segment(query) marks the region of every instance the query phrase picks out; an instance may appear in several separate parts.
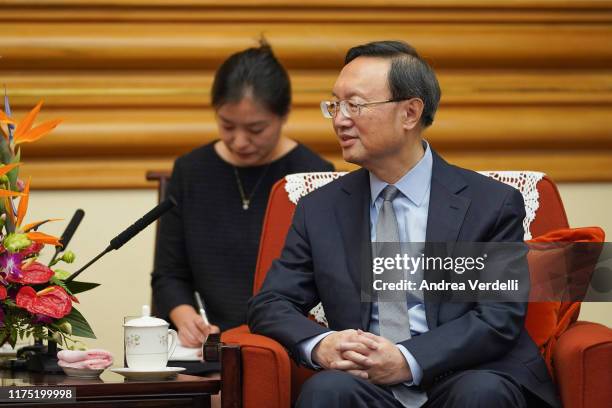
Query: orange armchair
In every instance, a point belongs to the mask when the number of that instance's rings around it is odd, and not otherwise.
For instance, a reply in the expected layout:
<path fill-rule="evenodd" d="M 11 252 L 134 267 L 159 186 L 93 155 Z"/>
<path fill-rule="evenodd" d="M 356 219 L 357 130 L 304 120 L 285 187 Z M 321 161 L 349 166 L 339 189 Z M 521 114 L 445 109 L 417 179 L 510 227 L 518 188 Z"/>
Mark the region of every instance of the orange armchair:
<path fill-rule="evenodd" d="M 553 375 L 558 385 L 564 408 L 594 408 L 607 406 L 612 400 L 612 329 L 599 324 L 587 322 L 576 322 L 580 308 L 580 302 L 563 302 L 558 313 L 560 328 L 549 343 L 541 347 L 552 358 Z M 244 408 L 288 408 L 298 395 L 301 385 L 314 371 L 296 366 L 281 345 L 270 338 L 250 333 L 248 327 L 244 325 L 230 330 L 222 334 L 222 342 L 227 343 L 236 343 L 241 346 L 242 362 L 242 400 Z M 285 186 L 287 180 L 283 179 L 272 188 L 264 221 L 254 282 L 253 293 L 259 291 L 273 260 L 279 256 L 296 206 L 290 201 Z M 546 175 L 536 185 L 539 196 L 539 207 L 530 226 L 532 236 L 538 236 L 557 229 L 568 227 L 568 220 L 556 186 Z M 538 324 L 539 310 L 529 305 L 526 327 L 533 338 L 532 328 Z"/>

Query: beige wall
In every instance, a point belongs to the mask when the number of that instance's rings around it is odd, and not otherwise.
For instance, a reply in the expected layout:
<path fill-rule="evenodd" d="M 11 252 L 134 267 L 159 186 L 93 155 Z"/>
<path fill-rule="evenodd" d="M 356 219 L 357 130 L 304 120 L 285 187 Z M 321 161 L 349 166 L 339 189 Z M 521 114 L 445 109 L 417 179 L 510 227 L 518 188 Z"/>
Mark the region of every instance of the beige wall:
<path fill-rule="evenodd" d="M 152 268 L 153 256 L 154 228 L 150 227 L 121 249 L 108 254 L 83 274 L 81 279 L 101 283 L 102 286 L 79 296 L 81 304 L 76 307 L 87 317 L 99 339 L 86 342 L 91 347 L 103 347 L 112 351 L 116 357 L 118 366 L 122 365 L 122 315 L 139 314 L 140 306 L 149 303 L 150 298 L 149 275 Z M 86 215 L 70 246 L 78 255 L 75 267 L 68 270 L 75 270 L 101 251 L 116 234 L 155 205 L 157 198 L 153 190 L 127 190 L 118 192 L 110 191 L 33 191 L 27 220 L 35 220 L 52 217 L 63 217 L 66 221 L 43 228 L 45 232 L 60 234 L 76 208 L 84 208 Z M 609 211 L 609 204 L 612 200 L 612 183 L 604 184 L 562 184 L 560 189 L 567 211 L 572 226 L 600 225 L 608 234 L 612 234 L 612 215 Z M 600 322 L 612 327 L 611 303 L 592 303 L 583 305 L 581 319 Z"/>

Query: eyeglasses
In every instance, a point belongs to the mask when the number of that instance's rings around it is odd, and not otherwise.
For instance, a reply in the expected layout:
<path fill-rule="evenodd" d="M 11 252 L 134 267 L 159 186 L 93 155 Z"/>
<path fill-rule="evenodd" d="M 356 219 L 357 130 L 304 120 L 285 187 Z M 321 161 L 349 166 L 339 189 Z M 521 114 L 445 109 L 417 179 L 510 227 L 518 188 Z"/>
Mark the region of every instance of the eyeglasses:
<path fill-rule="evenodd" d="M 330 119 L 335 118 L 339 110 L 345 117 L 352 118 L 360 115 L 362 106 L 363 107 L 402 101 L 407 99 L 391 99 L 387 100 L 364 103 L 356 103 L 348 100 L 332 101 L 323 101 L 319 104 L 324 117 Z"/>

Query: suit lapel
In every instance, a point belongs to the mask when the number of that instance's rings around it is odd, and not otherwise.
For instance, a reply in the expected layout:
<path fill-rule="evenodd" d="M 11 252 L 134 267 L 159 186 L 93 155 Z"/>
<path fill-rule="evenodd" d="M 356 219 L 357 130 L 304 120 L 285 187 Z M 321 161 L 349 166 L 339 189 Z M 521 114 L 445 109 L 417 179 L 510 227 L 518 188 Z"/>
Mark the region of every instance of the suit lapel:
<path fill-rule="evenodd" d="M 457 239 L 466 214 L 471 202 L 470 198 L 457 194 L 467 187 L 466 183 L 454 168 L 447 163 L 433 151 L 433 164 L 426 236 L 427 245 L 426 250 L 428 256 L 448 256 L 452 254 L 454 243 Z M 425 292 L 425 301 L 426 317 L 430 330 L 438 326 L 438 314 L 440 299 L 432 293 Z M 442 271 L 428 271 L 426 277 L 428 281 L 438 281 L 444 278 Z M 440 243 L 447 243 L 446 251 L 442 251 Z"/>
<path fill-rule="evenodd" d="M 370 199 L 369 176 L 366 170 L 360 169 L 341 178 L 342 182 L 340 198 L 335 208 L 336 218 L 339 224 L 344 244 L 344 253 L 350 277 L 355 289 L 362 298 L 371 295 L 372 281 L 372 260 L 370 234 L 370 218 L 369 211 Z M 371 302 L 360 302 L 360 310 L 361 328 L 366 331 L 369 325 L 371 310 Z"/>
<path fill-rule="evenodd" d="M 369 213 L 370 199 L 369 179 L 367 170 L 360 169 L 341 178 L 342 182 L 339 198 L 335 211 L 343 239 L 344 247 L 344 254 L 352 284 L 363 299 L 372 297 L 372 249 L 370 237 L 370 217 Z M 432 176 L 426 233 L 426 242 L 431 243 L 448 243 L 445 253 L 439 253 L 440 245 L 435 246 L 436 255 L 447 256 L 452 253 L 453 243 L 457 241 L 464 219 L 471 202 L 469 198 L 458 194 L 468 186 L 456 170 L 442 159 L 436 152 L 432 150 L 433 158 Z M 430 329 L 437 327 L 438 323 L 437 319 L 440 300 L 429 293 L 425 293 L 426 318 Z M 371 302 L 360 302 L 361 329 L 368 330 L 371 312 Z M 435 281 L 443 278 L 439 271 L 428 271 L 427 280 Z M 432 246 L 428 245 L 425 250 L 430 254 Z"/>

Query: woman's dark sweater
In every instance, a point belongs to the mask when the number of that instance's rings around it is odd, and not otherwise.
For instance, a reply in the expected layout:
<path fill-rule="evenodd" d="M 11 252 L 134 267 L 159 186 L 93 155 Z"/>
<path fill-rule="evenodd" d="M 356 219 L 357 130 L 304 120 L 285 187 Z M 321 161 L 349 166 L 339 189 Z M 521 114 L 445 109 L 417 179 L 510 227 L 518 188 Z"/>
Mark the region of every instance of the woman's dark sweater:
<path fill-rule="evenodd" d="M 288 174 L 313 171 L 331 171 L 334 167 L 300 143 L 284 156 L 266 165 L 237 168 L 246 197 L 250 196 L 257 182 L 261 179 L 250 201 L 249 210 L 244 210 L 233 166 L 221 159 L 211 143 L 196 149 L 176 160 L 168 191 L 179 205 L 161 218 L 160 231 L 152 280 L 153 296 L 158 316 L 169 320 L 169 312 L 175 307 L 182 304 L 194 304 L 193 294 L 196 289 L 201 295 L 206 307 L 209 320 L 224 330 L 246 323 L 247 300 L 251 297 L 261 230 L 269 193 L 273 184 Z"/>

